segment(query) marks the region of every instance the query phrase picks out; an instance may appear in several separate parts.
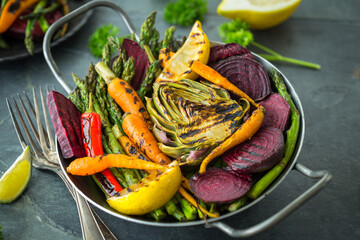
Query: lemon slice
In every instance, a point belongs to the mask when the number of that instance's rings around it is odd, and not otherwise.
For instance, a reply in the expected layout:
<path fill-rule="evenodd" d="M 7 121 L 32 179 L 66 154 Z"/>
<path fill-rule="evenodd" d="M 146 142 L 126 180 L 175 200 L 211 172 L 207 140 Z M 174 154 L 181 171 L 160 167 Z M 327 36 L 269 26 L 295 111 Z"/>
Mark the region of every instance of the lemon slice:
<path fill-rule="evenodd" d="M 0 179 L 0 203 L 8 203 L 13 201 L 18 198 L 25 189 L 30 179 L 32 171 L 32 157 L 31 152 L 29 147 L 27 146 L 23 152 L 12 165 L 4 174 Z"/>
<path fill-rule="evenodd" d="M 106 200 L 110 206 L 119 212 L 124 214 L 131 215 L 142 215 L 148 213 L 157 209 L 161 207 L 167 203 L 174 195 L 177 191 L 181 183 L 181 171 L 179 166 L 177 166 L 160 173 L 156 172 L 151 174 L 147 177 L 142 180 L 138 183 L 126 188 L 119 192 L 120 196 L 112 197 Z"/>
<path fill-rule="evenodd" d="M 248 23 L 252 29 L 265 29 L 273 27 L 279 24 L 288 19 L 298 6 L 302 0 L 223 0 L 218 6 L 217 11 L 219 15 L 232 19 L 241 19 Z"/>
<path fill-rule="evenodd" d="M 196 21 L 192 28 L 191 32 L 181 48 L 172 56 L 160 75 L 157 79 L 158 82 L 167 81 L 176 81 L 184 78 L 194 80 L 199 76 L 189 68 L 193 61 L 197 60 L 205 64 L 207 63 L 209 57 L 210 49 L 210 43 L 207 35 L 203 32 L 202 27 L 200 21 Z"/>

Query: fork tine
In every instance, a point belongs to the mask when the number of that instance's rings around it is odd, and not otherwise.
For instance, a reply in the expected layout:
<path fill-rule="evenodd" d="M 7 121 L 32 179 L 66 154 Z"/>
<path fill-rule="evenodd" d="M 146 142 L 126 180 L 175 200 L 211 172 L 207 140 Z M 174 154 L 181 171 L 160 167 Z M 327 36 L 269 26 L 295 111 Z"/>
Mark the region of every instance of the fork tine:
<path fill-rule="evenodd" d="M 33 94 L 34 104 L 35 114 L 38 131 L 39 138 L 40 142 L 40 146 L 43 152 L 48 152 L 49 150 L 47 146 L 45 141 L 45 137 L 41 121 L 41 115 L 39 109 L 36 92 L 35 87 L 33 90 Z M 41 92 L 41 87 L 40 90 Z"/>
<path fill-rule="evenodd" d="M 33 150 L 34 150 L 36 156 L 40 156 L 42 155 L 32 138 L 25 123 L 23 118 L 21 114 L 18 106 L 14 98 L 13 99 L 15 108 L 19 117 L 21 123 L 25 131 L 25 133 Z M 22 109 L 24 110 L 25 113 L 26 111 L 26 109 Z"/>
<path fill-rule="evenodd" d="M 49 140 L 50 146 L 51 151 L 55 151 L 55 145 L 54 140 L 53 142 L 54 137 L 52 133 L 48 116 L 46 107 L 45 106 L 45 100 L 43 94 L 41 86 L 40 89 L 40 94 L 41 100 L 44 116 L 46 128 L 47 134 Z M 48 91 L 48 86 L 46 86 L 46 87 Z"/>
<path fill-rule="evenodd" d="M 18 124 L 14 115 L 14 113 L 9 102 L 8 98 L 6 98 L 6 101 L 7 105 L 12 121 L 13 124 L 17 135 L 20 143 L 23 149 L 25 149 L 27 145 L 23 136 L 21 132 Z"/>
<path fill-rule="evenodd" d="M 28 111 L 27 111 L 24 103 L 19 93 L 16 95 L 18 95 L 19 101 L 22 108 L 25 114 L 25 116 L 27 120 L 29 123 L 31 129 L 34 134 L 35 137 L 38 143 L 40 144 L 40 141 L 39 136 L 33 123 L 29 115 Z M 32 105 L 28 105 L 30 106 L 30 110 L 34 113 L 35 116 L 35 112 L 34 109 Z M 29 100 L 25 92 L 24 93 L 24 94 L 26 97 L 28 101 L 30 101 Z M 20 116 L 20 113 L 19 114 Z"/>
<path fill-rule="evenodd" d="M 23 91 L 23 93 L 27 102 L 28 105 L 30 109 L 33 114 L 33 115 L 36 119 L 36 115 L 35 110 L 32 103 L 31 102 L 31 101 L 25 91 Z M 35 135 L 39 144 L 40 144 L 40 140 L 37 132 L 35 129 L 34 124 L 32 128 L 35 133 L 36 131 Z M 50 141 L 51 142 L 45 134 L 45 139 L 47 144 L 50 145 Z M 42 125 L 42 130 L 45 131 L 44 127 Z"/>

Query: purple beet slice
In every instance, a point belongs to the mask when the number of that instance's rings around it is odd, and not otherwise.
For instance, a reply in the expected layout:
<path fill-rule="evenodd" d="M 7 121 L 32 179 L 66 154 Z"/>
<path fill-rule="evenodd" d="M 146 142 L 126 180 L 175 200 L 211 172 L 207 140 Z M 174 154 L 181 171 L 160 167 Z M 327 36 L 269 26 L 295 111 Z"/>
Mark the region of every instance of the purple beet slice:
<path fill-rule="evenodd" d="M 285 147 L 283 133 L 279 129 L 270 127 L 265 127 L 267 128 L 262 128 L 249 140 L 235 147 L 224 153 L 222 158 L 227 165 L 233 170 L 239 173 L 256 173 L 263 172 L 269 169 L 279 162 L 282 158 L 284 154 Z"/>
<path fill-rule="evenodd" d="M 195 174 L 189 181 L 190 186 L 192 191 L 196 197 L 205 202 L 216 203 L 225 203 L 233 201 L 245 195 L 249 190 L 251 186 L 251 179 L 250 175 L 246 174 L 241 175 L 239 174 L 235 175 L 223 169 L 217 168 L 212 168 L 201 174 Z"/>
<path fill-rule="evenodd" d="M 215 64 L 219 61 L 235 55 L 247 57 L 253 59 L 254 59 L 254 56 L 247 49 L 240 45 L 236 43 L 231 43 L 223 45 L 219 45 L 212 47 L 211 46 L 210 53 L 208 63 L 209 67 Z"/>
<path fill-rule="evenodd" d="M 81 157 L 85 157 L 86 155 L 82 139 L 81 128 L 81 113 L 72 102 L 60 93 L 55 91 L 51 91 L 47 96 L 47 102 L 48 108 L 58 141 L 64 158 Z"/>
<path fill-rule="evenodd" d="M 264 67 L 258 62 L 254 60 L 247 57 L 239 56 L 232 56 L 225 59 L 221 60 L 216 64 L 213 67 L 215 70 L 244 92 L 251 98 L 256 101 L 261 100 L 267 96 L 271 92 L 270 81 L 269 77 Z"/>
<path fill-rule="evenodd" d="M 132 80 L 131 79 L 131 84 L 134 89 L 137 90 L 139 89 L 141 84 L 145 77 L 147 69 L 149 65 L 149 61 L 145 51 L 142 49 L 138 43 L 129 39 L 124 39 L 122 45 L 124 48 L 127 56 L 130 57 L 134 57 L 135 61 L 135 74 Z"/>
<path fill-rule="evenodd" d="M 272 127 L 280 129 L 282 131 L 284 131 L 288 121 L 290 113 L 290 107 L 288 103 L 286 101 L 280 94 L 276 93 L 272 93 L 259 103 L 261 105 L 266 109 L 266 112 L 264 120 L 262 124 L 262 127 Z"/>

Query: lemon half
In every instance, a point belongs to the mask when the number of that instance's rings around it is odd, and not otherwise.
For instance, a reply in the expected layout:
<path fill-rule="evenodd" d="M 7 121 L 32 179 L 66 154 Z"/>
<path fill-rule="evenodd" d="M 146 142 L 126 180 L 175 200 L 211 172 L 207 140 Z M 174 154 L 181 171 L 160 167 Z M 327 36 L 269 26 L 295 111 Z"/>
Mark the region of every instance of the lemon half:
<path fill-rule="evenodd" d="M 208 60 L 210 52 L 210 42 L 207 36 L 202 29 L 201 23 L 200 21 L 196 21 L 192 28 L 191 32 L 181 48 L 170 58 L 169 63 L 165 67 L 162 72 L 157 79 L 158 82 L 176 81 L 184 78 L 194 80 L 199 76 L 189 68 L 193 61 L 199 61 L 202 63 L 206 64 Z"/>
<path fill-rule="evenodd" d="M 119 212 L 124 214 L 131 215 L 141 215 L 146 214 L 159 208 L 166 204 L 176 193 L 181 183 L 181 171 L 179 166 L 177 166 L 167 170 L 163 172 L 156 172 L 152 173 L 147 177 L 140 181 L 140 182 L 122 190 L 119 192 L 120 196 L 112 197 L 106 200 L 110 206 Z"/>
<path fill-rule="evenodd" d="M 232 19 L 241 19 L 248 23 L 252 29 L 265 29 L 273 27 L 287 20 L 300 4 L 301 0 L 223 0 L 218 6 L 217 11 L 219 15 Z"/>
<path fill-rule="evenodd" d="M 12 165 L 4 174 L 0 179 L 0 203 L 8 203 L 13 201 L 18 198 L 25 189 L 30 179 L 32 171 L 32 157 L 31 152 L 29 147 L 26 147 L 23 152 Z"/>

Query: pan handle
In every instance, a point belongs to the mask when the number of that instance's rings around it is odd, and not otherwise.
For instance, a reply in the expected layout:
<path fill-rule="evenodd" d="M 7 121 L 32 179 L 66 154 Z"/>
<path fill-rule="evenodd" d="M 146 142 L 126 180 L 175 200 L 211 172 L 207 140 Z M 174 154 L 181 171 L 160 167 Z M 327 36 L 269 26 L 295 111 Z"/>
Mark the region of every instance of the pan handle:
<path fill-rule="evenodd" d="M 50 49 L 50 43 L 53 36 L 61 26 L 75 18 L 85 13 L 91 9 L 101 6 L 110 8 L 117 12 L 122 18 L 126 26 L 132 35 L 133 33 L 138 41 L 139 38 L 131 21 L 129 17 L 122 8 L 115 3 L 110 1 L 102 0 L 95 0 L 89 2 L 74 10 L 68 14 L 64 16 L 51 25 L 45 35 L 43 42 L 43 53 L 46 61 L 50 69 L 57 80 L 69 95 L 72 90 L 72 87 L 66 80 L 61 73 L 52 56 Z"/>
<path fill-rule="evenodd" d="M 309 169 L 300 163 L 296 163 L 295 168 L 298 171 L 309 178 L 320 179 L 319 181 L 293 201 L 284 208 L 269 218 L 258 224 L 245 229 L 235 229 L 226 224 L 222 222 L 218 222 L 210 223 L 205 226 L 209 227 L 213 227 L 219 229 L 231 237 L 238 238 L 243 238 L 255 235 L 277 224 L 278 223 L 316 194 L 325 187 L 328 182 L 332 179 L 332 175 L 327 171 L 313 171 Z"/>

